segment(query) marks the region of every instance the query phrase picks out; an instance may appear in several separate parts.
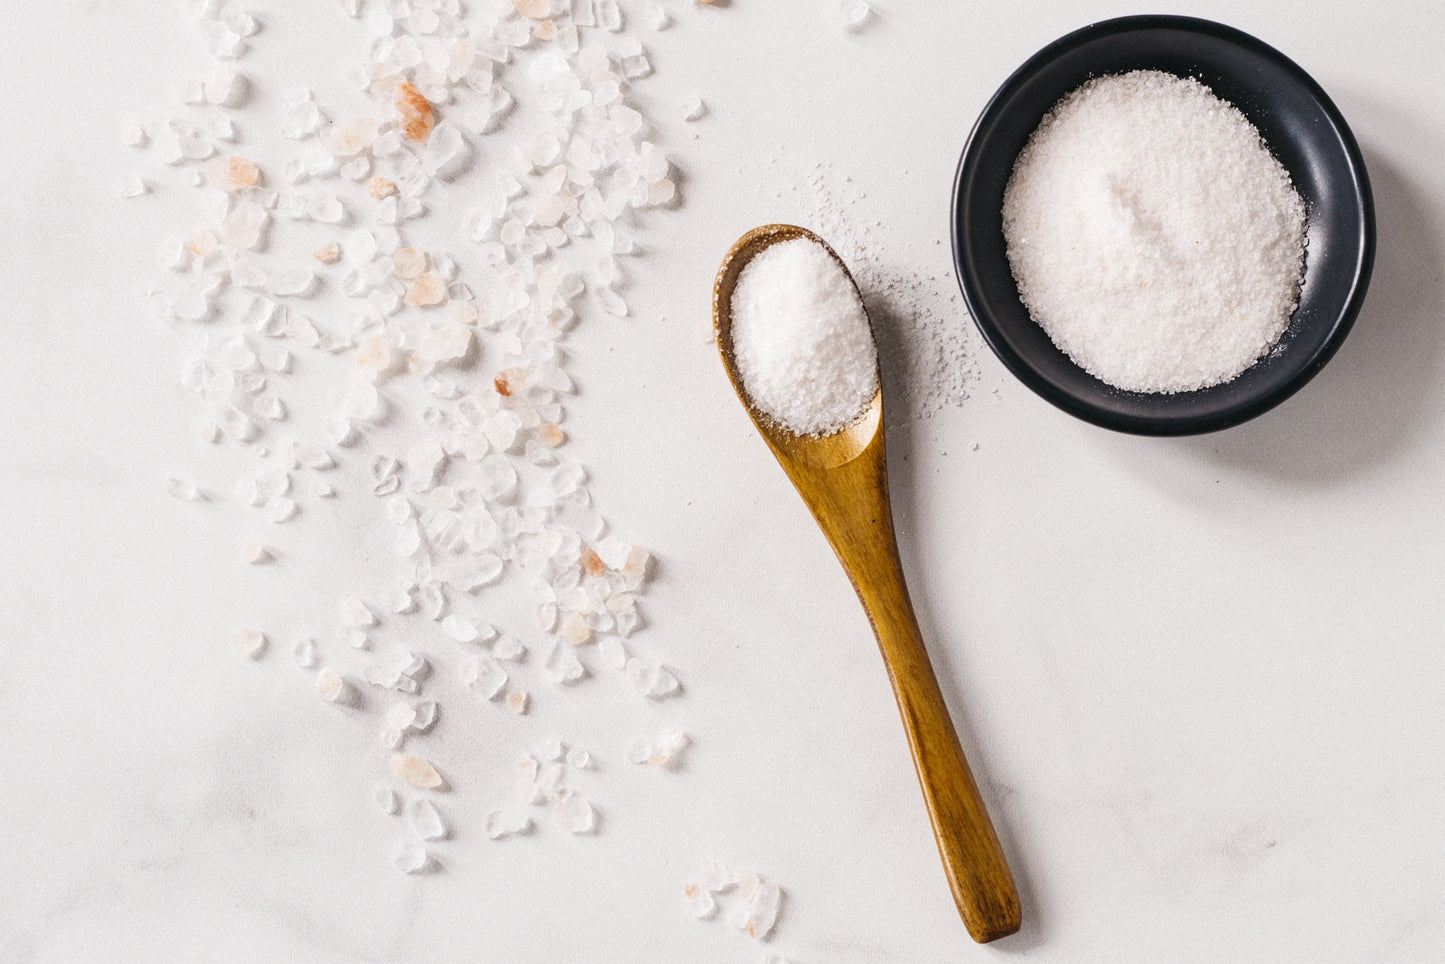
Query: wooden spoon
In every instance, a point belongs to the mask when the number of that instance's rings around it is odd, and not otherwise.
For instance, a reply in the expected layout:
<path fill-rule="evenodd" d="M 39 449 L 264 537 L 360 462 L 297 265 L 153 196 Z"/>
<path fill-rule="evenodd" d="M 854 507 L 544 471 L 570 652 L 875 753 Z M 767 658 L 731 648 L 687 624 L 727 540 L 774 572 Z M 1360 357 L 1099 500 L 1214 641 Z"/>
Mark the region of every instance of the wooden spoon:
<path fill-rule="evenodd" d="M 974 940 L 983 943 L 1012 934 L 1020 928 L 1021 912 L 1015 884 L 953 726 L 926 651 L 906 589 L 893 530 L 887 485 L 881 387 L 859 419 L 833 435 L 818 437 L 798 436 L 753 406 L 736 369 L 731 334 L 731 298 L 740 274 L 750 259 L 772 244 L 805 237 L 827 249 L 847 275 L 847 267 L 821 239 L 799 226 L 773 224 L 756 228 L 741 237 L 724 258 L 715 282 L 713 306 L 715 332 L 726 371 L 751 418 L 816 519 L 850 579 L 871 622 L 891 680 L 948 880 L 964 923 Z"/>

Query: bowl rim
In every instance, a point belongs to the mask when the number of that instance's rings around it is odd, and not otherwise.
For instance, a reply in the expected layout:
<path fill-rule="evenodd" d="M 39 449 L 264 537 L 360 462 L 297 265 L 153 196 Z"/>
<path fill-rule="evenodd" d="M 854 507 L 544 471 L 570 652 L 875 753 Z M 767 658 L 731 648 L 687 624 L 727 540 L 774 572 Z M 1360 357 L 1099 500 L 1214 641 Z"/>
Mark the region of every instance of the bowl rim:
<path fill-rule="evenodd" d="M 1376 230 L 1373 197 L 1361 150 L 1345 119 L 1323 88 L 1301 67 L 1277 49 L 1238 28 L 1206 19 L 1179 15 L 1149 14 L 1118 17 L 1091 23 L 1058 37 L 1025 60 L 995 91 L 975 121 L 960 156 L 952 189 L 950 234 L 955 273 L 974 324 L 998 359 L 1025 385 L 1054 406 L 1082 420 L 1115 431 L 1139 435 L 1172 436 L 1208 433 L 1241 424 L 1284 402 L 1310 381 L 1336 353 L 1355 321 L 1365 297 L 1375 258 Z M 1000 118 L 1003 104 L 1029 77 L 1058 56 L 1088 42 L 1114 35 L 1161 28 L 1210 36 L 1252 52 L 1276 64 L 1318 104 L 1342 147 L 1350 170 L 1356 209 L 1360 216 L 1358 247 L 1348 295 L 1326 337 L 1295 372 L 1266 391 L 1244 398 L 1206 415 L 1142 415 L 1111 410 L 1064 388 L 1038 370 L 1002 337 L 1001 331 L 982 309 L 982 288 L 970 262 L 964 261 L 961 229 L 964 180 L 978 164 L 979 134 Z M 1227 382 L 1196 391 L 1206 392 L 1231 384 Z"/>

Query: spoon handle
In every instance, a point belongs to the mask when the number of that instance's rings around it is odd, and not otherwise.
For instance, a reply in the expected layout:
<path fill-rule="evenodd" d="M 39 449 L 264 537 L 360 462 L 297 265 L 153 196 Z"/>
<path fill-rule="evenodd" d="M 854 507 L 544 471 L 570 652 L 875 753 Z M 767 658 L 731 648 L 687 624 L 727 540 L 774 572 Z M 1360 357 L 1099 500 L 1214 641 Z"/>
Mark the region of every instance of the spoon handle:
<path fill-rule="evenodd" d="M 959 741 L 925 647 L 896 558 L 891 573 L 880 566 L 855 581 L 858 593 L 870 618 L 887 667 L 946 874 L 957 905 L 970 935 L 981 944 L 1014 933 L 1020 928 L 1021 912 L 1016 888 L 999 841 Z"/>
<path fill-rule="evenodd" d="M 872 624 L 895 694 L 945 871 L 962 919 L 972 938 L 982 944 L 1017 932 L 1021 923 L 1021 910 L 1013 877 L 962 749 L 930 661 L 908 596 L 893 529 L 880 441 L 852 463 L 833 469 L 827 485 L 809 469 L 795 466 L 789 472 L 850 577 Z"/>

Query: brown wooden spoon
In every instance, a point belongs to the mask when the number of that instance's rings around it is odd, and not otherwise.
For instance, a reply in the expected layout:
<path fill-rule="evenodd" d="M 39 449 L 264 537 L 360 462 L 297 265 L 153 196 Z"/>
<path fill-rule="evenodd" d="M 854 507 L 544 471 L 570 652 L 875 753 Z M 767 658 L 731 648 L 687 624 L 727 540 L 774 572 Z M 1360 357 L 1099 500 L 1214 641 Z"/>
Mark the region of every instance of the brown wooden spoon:
<path fill-rule="evenodd" d="M 739 276 L 750 259 L 772 244 L 804 237 L 824 247 L 847 273 L 846 266 L 823 240 L 801 227 L 774 224 L 756 228 L 741 237 L 724 258 L 715 282 L 713 308 L 715 333 L 726 372 L 751 418 L 816 519 L 850 579 L 871 622 L 891 680 L 948 880 L 964 923 L 974 940 L 985 943 L 1018 931 L 1021 921 L 1020 905 L 1012 875 L 959 742 L 926 651 L 906 589 L 892 523 L 887 484 L 881 388 L 861 416 L 833 436 L 798 436 L 753 406 L 736 368 L 731 337 L 731 298 Z"/>

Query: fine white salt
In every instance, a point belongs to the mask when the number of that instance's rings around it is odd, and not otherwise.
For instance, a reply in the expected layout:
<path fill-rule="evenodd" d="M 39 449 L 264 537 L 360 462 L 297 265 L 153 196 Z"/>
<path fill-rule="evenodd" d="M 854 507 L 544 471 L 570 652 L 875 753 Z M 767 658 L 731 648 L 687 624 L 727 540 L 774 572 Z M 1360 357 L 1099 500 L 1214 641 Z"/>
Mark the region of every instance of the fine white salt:
<path fill-rule="evenodd" d="M 1230 381 L 1271 350 L 1285 330 L 1298 299 L 1304 261 L 1305 207 L 1288 175 L 1243 114 L 1197 81 L 1157 71 L 1135 71 L 1093 80 L 1063 98 L 1044 119 L 1019 156 L 1004 195 L 1003 222 L 1008 258 L 1025 307 L 1058 347 L 1084 369 L 1115 388 L 1152 393 L 1186 392 Z"/>
<path fill-rule="evenodd" d="M 733 354 L 744 388 L 755 407 L 798 435 L 834 435 L 862 414 L 878 390 L 878 355 L 866 312 L 855 286 L 842 266 L 825 248 L 805 237 L 771 245 L 751 259 L 739 276 L 731 301 Z"/>

